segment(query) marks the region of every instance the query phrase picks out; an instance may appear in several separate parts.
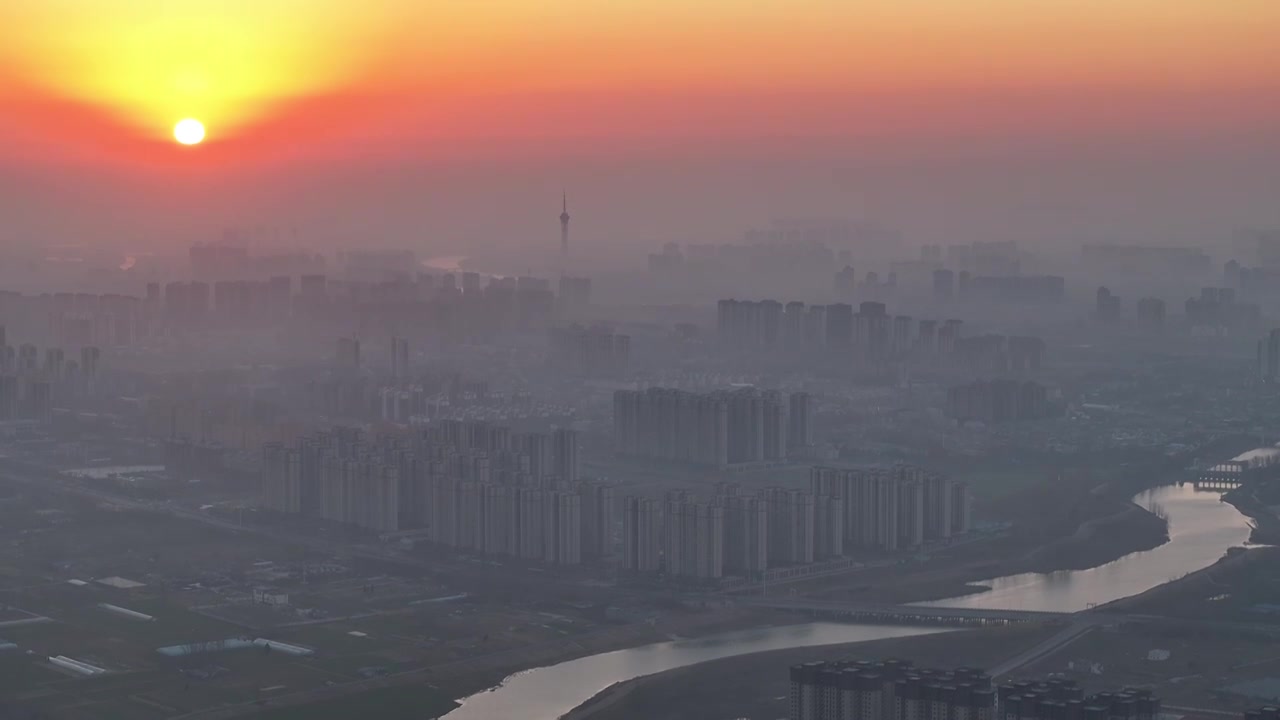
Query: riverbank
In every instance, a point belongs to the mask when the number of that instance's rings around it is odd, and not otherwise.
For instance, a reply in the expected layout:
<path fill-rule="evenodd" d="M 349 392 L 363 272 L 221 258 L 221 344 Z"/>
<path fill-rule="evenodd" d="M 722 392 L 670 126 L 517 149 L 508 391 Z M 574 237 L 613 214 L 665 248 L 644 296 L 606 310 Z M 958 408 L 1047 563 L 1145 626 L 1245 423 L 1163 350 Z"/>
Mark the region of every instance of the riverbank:
<path fill-rule="evenodd" d="M 1087 508 L 1079 508 L 1078 514 L 1086 519 L 1074 525 L 1071 533 L 1038 544 L 1026 533 L 1014 533 L 1007 537 L 977 546 L 942 548 L 929 556 L 904 565 L 872 569 L 847 576 L 816 581 L 796 586 L 802 593 L 826 599 L 899 604 L 945 600 L 989 592 L 990 579 L 1026 573 L 1046 573 L 1086 569 L 1103 565 L 1127 555 L 1160 547 L 1169 540 L 1167 521 L 1127 498 L 1122 502 L 1096 497 Z"/>
<path fill-rule="evenodd" d="M 1083 522 L 1072 535 L 1033 550 L 1022 559 L 1011 564 L 1018 568 L 1009 574 L 1028 572 L 1046 573 L 1067 570 L 1082 570 L 1098 566 L 1132 553 L 1155 549 L 1169 540 L 1167 520 L 1129 501 L 1117 508 L 1115 512 Z"/>
<path fill-rule="evenodd" d="M 247 715 L 270 717 L 270 712 L 283 711 L 306 713 L 306 717 L 327 718 L 329 706 L 339 703 L 344 707 L 364 708 L 376 715 L 380 710 L 378 703 L 388 691 L 421 692 L 420 700 L 432 700 L 441 695 L 453 699 L 451 710 L 457 708 L 463 699 L 500 686 L 514 675 L 533 669 L 557 665 L 590 656 L 671 641 L 678 638 L 705 638 L 738 631 L 808 623 L 809 618 L 786 612 L 756 609 L 722 608 L 669 613 L 652 623 L 632 623 L 604 628 L 553 642 L 478 656 L 403 672 L 319 689 L 273 697 L 269 708 L 249 705 L 226 707 L 201 715 L 203 720 L 220 720 Z"/>
<path fill-rule="evenodd" d="M 1061 628 L 1046 624 L 975 630 L 952 631 L 939 634 L 816 647 L 788 649 L 727 658 L 684 667 L 615 684 L 564 716 L 562 720 L 629 720 L 640 717 L 660 717 L 666 720 L 701 720 L 718 717 L 787 717 L 788 668 L 795 664 L 820 660 L 854 657 L 869 659 L 898 656 L 924 666 L 954 667 L 960 665 L 991 666 L 1033 647 Z"/>
<path fill-rule="evenodd" d="M 1253 528 L 1249 540 L 1251 544 L 1266 545 L 1280 545 L 1280 520 L 1269 507 L 1277 498 L 1269 496 L 1280 492 L 1280 490 L 1272 489 L 1269 484 L 1265 487 L 1256 487 L 1252 484 L 1243 486 L 1225 494 L 1222 499 L 1231 504 L 1252 521 Z"/>
<path fill-rule="evenodd" d="M 1214 597 L 1230 595 L 1224 591 L 1232 589 L 1232 581 L 1253 569 L 1266 566 L 1273 567 L 1280 565 L 1280 547 L 1265 547 L 1246 551 L 1228 552 L 1214 564 L 1138 594 L 1117 600 L 1099 607 L 1099 611 L 1118 614 L 1133 613 L 1156 615 L 1175 615 L 1189 600 L 1200 601 L 1207 597 Z M 1198 609 L 1188 615 L 1197 616 L 1203 613 Z"/>
<path fill-rule="evenodd" d="M 472 695 L 498 687 L 515 674 L 533 669 L 552 666 L 590 656 L 681 639 L 695 639 L 711 637 L 737 631 L 782 626 L 811 621 L 806 617 L 790 613 L 749 609 L 718 609 L 687 614 L 666 616 L 651 623 L 633 623 L 566 640 L 554 647 L 542 648 L 499 658 L 480 658 L 428 669 L 425 679 L 445 690 L 459 702 Z"/>

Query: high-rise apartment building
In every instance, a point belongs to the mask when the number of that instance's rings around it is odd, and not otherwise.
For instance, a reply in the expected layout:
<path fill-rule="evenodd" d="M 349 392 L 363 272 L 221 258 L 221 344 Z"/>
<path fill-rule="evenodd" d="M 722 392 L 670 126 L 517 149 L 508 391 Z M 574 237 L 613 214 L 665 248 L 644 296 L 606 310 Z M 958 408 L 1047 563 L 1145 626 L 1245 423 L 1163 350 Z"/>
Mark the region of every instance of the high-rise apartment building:
<path fill-rule="evenodd" d="M 548 436 L 531 432 L 512 444 L 509 433 L 479 421 L 444 421 L 410 436 L 383 436 L 368 441 L 358 431 L 342 428 L 304 438 L 293 449 L 274 443 L 263 448 L 262 477 L 263 505 L 279 511 L 342 522 L 380 532 L 423 527 L 430 542 L 464 551 L 510 556 L 554 564 L 577 565 L 585 558 L 600 559 L 610 555 L 614 520 L 612 489 L 600 483 L 571 483 L 544 472 L 534 476 L 528 450 L 545 451 L 553 445 Z M 561 435 L 561 447 L 577 439 Z M 549 457 L 541 463 L 550 468 Z"/>
<path fill-rule="evenodd" d="M 1119 691 L 1102 692 L 1088 697 L 1073 680 L 1057 678 L 1044 681 L 1024 681 L 1001 685 L 997 691 L 997 720 L 1157 720 L 1161 715 L 1161 701 L 1148 689 L 1127 688 Z"/>
<path fill-rule="evenodd" d="M 355 338 L 339 338 L 336 342 L 336 363 L 338 367 L 347 370 L 355 370 L 359 369 L 361 360 L 360 351 L 360 341 Z"/>
<path fill-rule="evenodd" d="M 578 482 L 580 465 L 579 454 L 579 436 L 576 430 L 568 428 L 557 428 L 551 435 L 551 474 L 555 476 L 559 482 L 568 485 L 574 485 Z"/>
<path fill-rule="evenodd" d="M 662 517 L 659 503 L 652 499 L 628 496 L 622 502 L 623 529 L 623 555 L 621 565 L 623 570 L 635 573 L 655 573 L 661 568 L 662 543 Z"/>
<path fill-rule="evenodd" d="M 396 380 L 406 379 L 410 372 L 409 357 L 409 343 L 407 338 L 392 336 L 390 346 L 390 369 L 391 377 Z"/>
<path fill-rule="evenodd" d="M 585 559 L 599 560 L 614 556 L 614 533 L 616 522 L 616 504 L 612 486 L 603 483 L 593 482 L 582 482 L 578 488 L 578 493 L 581 498 L 582 526 L 582 554 Z"/>
<path fill-rule="evenodd" d="M 722 493 L 717 496 L 716 502 L 724 508 L 725 546 L 725 568 L 728 572 L 754 578 L 762 575 L 769 567 L 769 508 L 766 501 L 758 497 L 742 495 L 735 490 L 731 493 Z"/>
<path fill-rule="evenodd" d="M 1163 299 L 1152 297 L 1144 297 L 1137 302 L 1136 309 L 1137 317 L 1140 324 L 1150 329 L 1155 329 L 1163 327 L 1166 319 L 1166 304 Z"/>
<path fill-rule="evenodd" d="M 793 452 L 813 445 L 812 419 L 813 415 L 813 399 L 810 394 L 803 392 L 796 392 L 789 395 L 787 418 L 788 425 L 787 434 L 787 443 L 789 451 Z"/>
<path fill-rule="evenodd" d="M 665 570 L 669 576 L 703 580 L 713 580 L 723 577 L 725 552 L 724 543 L 724 508 L 716 505 L 691 501 L 682 493 L 670 493 L 665 503 L 665 537 L 664 548 Z"/>
<path fill-rule="evenodd" d="M 1280 379 L 1280 327 L 1272 330 L 1266 336 L 1258 341 L 1257 348 L 1257 365 L 1259 377 L 1263 382 L 1273 383 Z"/>
<path fill-rule="evenodd" d="M 1121 297 L 1112 293 L 1107 287 L 1099 287 L 1096 293 L 1095 316 L 1099 321 L 1109 323 L 1118 321 L 1121 316 Z"/>
<path fill-rule="evenodd" d="M 799 490 L 778 488 L 766 488 L 758 494 L 766 506 L 768 521 L 768 561 L 770 566 L 808 564 L 814 562 L 815 556 L 814 538 L 815 532 L 815 507 L 813 495 Z"/>
<path fill-rule="evenodd" d="M 949 671 L 919 668 L 906 661 L 887 660 L 878 662 L 866 661 L 810 662 L 790 668 L 790 720 L 996 720 L 996 696 L 990 677 L 978 669 L 964 668 Z"/>
<path fill-rule="evenodd" d="M 948 389 L 946 415 L 961 422 L 978 421 L 989 423 L 1012 422 L 1046 418 L 1061 412 L 1061 408 L 1049 402 L 1047 387 L 1032 381 L 1020 382 L 1010 379 L 979 381 L 963 385 L 954 386 Z"/>
<path fill-rule="evenodd" d="M 911 465 L 900 465 L 889 468 L 858 469 L 819 467 L 811 468 L 810 479 L 811 491 L 814 496 L 839 501 L 843 519 L 844 548 L 872 548 L 890 551 L 914 547 L 927 542 L 943 540 L 968 529 L 968 487 Z"/>
<path fill-rule="evenodd" d="M 781 394 L 772 391 L 762 392 L 753 388 L 702 394 L 662 388 L 651 388 L 643 391 L 616 390 L 614 397 L 614 430 L 615 450 L 619 455 L 719 467 L 736 464 L 783 461 L 787 456 L 787 443 L 790 430 L 786 405 Z"/>

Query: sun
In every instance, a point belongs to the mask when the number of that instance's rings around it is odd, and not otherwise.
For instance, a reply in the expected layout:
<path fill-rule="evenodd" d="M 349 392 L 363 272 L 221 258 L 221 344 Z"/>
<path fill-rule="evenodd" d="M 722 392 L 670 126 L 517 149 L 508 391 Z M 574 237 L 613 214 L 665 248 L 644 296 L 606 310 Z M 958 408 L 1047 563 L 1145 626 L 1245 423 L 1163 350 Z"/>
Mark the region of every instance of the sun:
<path fill-rule="evenodd" d="M 178 143 L 185 145 L 196 145 L 202 142 L 205 137 L 205 129 L 202 123 L 195 119 L 190 118 L 182 120 L 176 124 L 173 131 L 174 137 Z"/>

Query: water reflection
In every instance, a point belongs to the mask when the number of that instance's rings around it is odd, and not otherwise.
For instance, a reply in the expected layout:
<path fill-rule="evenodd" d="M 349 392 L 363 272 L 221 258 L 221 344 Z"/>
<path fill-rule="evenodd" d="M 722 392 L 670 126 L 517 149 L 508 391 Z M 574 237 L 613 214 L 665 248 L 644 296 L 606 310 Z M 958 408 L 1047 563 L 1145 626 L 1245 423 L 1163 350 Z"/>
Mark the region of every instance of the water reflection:
<path fill-rule="evenodd" d="M 547 667 L 527 671 L 511 676 L 498 688 L 466 698 L 461 707 L 444 716 L 447 720 L 491 720 L 495 718 L 527 718 L 539 720 L 554 720 L 614 683 L 714 659 L 779 649 L 865 641 L 942 632 L 942 629 L 889 626 L 849 625 L 832 623 L 814 623 L 743 631 L 700 639 L 674 641 L 596 655 Z"/>
<path fill-rule="evenodd" d="M 1218 493 L 1198 490 L 1189 484 L 1157 488 L 1135 496 L 1134 502 L 1143 507 L 1160 509 L 1169 521 L 1170 541 L 1150 551 L 1130 554 L 1115 561 L 1089 570 L 1012 575 L 981 583 L 992 587 L 989 592 L 923 604 L 934 606 L 1072 612 L 1140 593 L 1216 562 L 1230 547 L 1244 545 L 1250 533 L 1249 520 L 1228 503 L 1222 502 Z"/>

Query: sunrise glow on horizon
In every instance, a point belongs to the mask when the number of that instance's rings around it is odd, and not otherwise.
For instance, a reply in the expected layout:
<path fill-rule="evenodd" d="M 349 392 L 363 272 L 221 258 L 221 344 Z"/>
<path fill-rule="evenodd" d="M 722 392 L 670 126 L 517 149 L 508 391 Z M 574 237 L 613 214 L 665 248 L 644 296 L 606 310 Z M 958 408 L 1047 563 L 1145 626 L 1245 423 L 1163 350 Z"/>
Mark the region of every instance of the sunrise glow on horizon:
<path fill-rule="evenodd" d="M 179 122 L 175 125 L 173 133 L 176 141 L 180 144 L 190 146 L 199 144 L 205 140 L 206 132 L 204 125 L 198 120 L 192 118 L 188 118 Z"/>
<path fill-rule="evenodd" d="M 231 146 L 279 148 L 279 136 L 373 136 L 407 149 L 426 137 L 532 137 L 553 133 L 598 135 L 604 141 L 636 135 L 777 134 L 781 122 L 815 123 L 826 107 L 894 127 L 954 122 L 930 105 L 950 97 L 960 107 L 1004 102 L 1011 96 L 1053 121 L 1064 107 L 1103 119 L 1153 97 L 1218 95 L 1255 99 L 1280 84 L 1280 4 L 1267 0 L 1140 0 L 1118 3 L 1101 0 L 977 0 L 965 3 L 861 0 L 777 0 L 744 6 L 727 0 L 587 3 L 573 0 L 499 0 L 485 4 L 402 0 L 196 0 L 179 4 L 145 0 L 50 0 L 0 9 L 0 60 L 11 72 L 0 91 L 14 127 L 75 152 L 167 140 L 175 118 L 198 117 Z M 816 98 L 787 118 L 784 97 Z M 755 99 L 766 112 L 741 113 Z M 806 129 L 836 133 L 837 125 Z"/>

